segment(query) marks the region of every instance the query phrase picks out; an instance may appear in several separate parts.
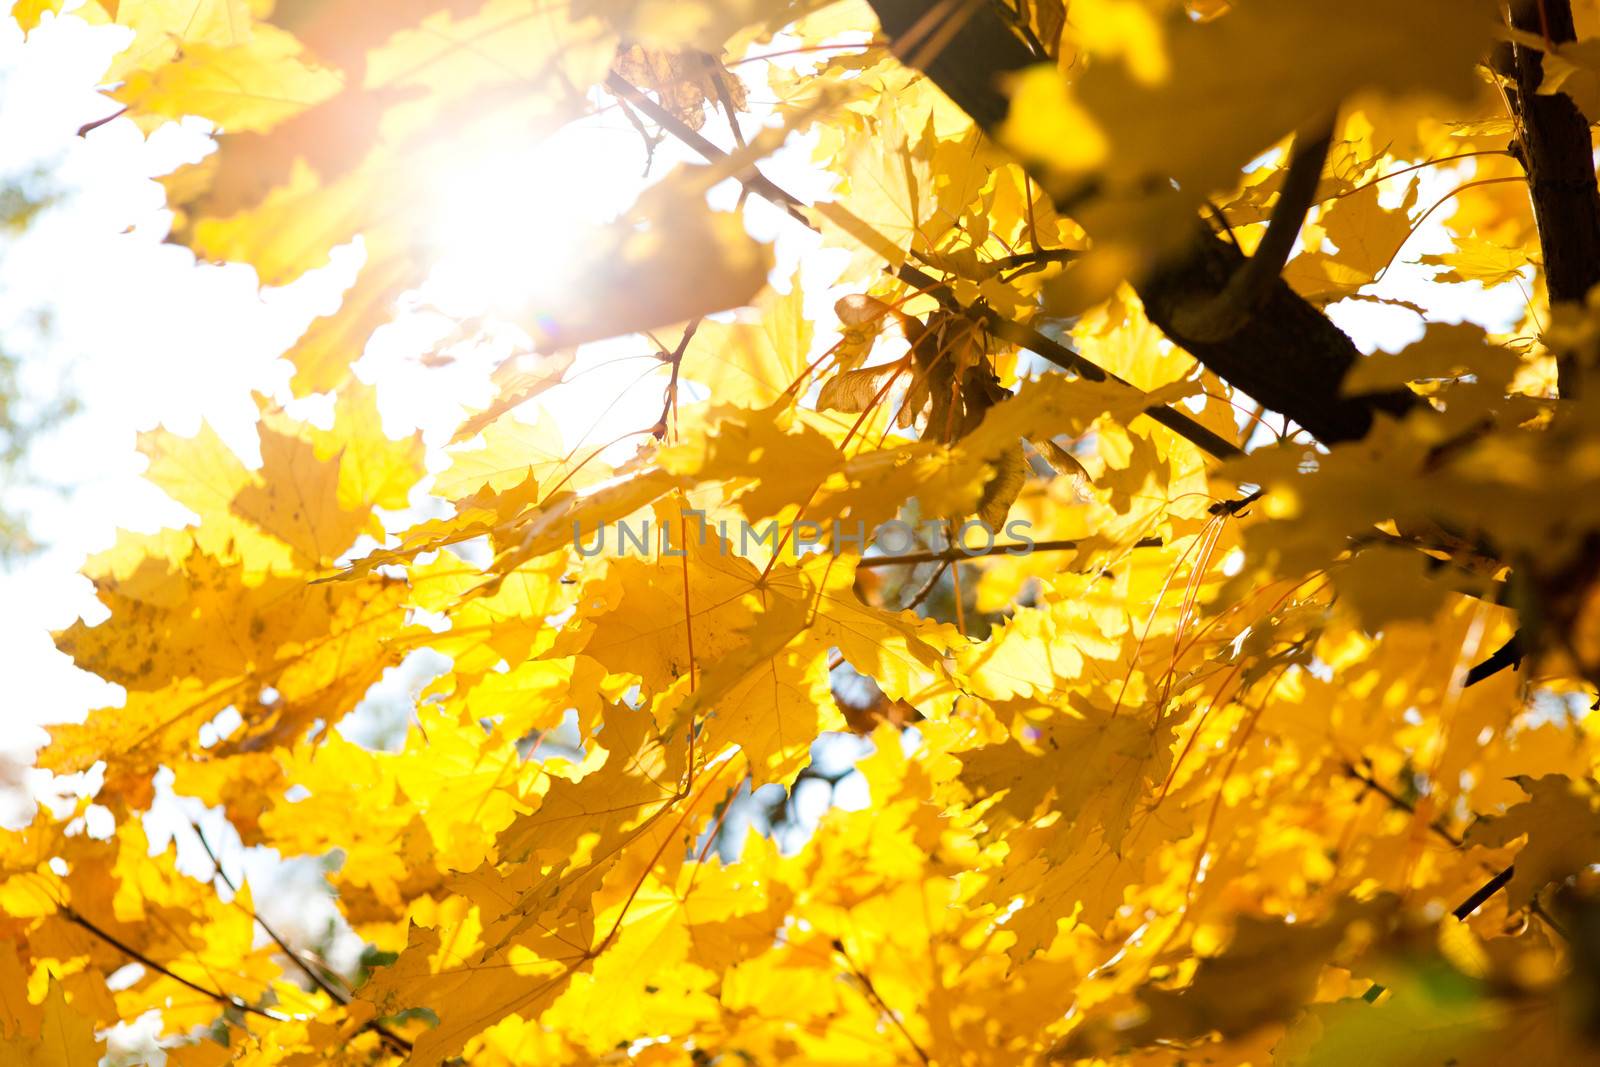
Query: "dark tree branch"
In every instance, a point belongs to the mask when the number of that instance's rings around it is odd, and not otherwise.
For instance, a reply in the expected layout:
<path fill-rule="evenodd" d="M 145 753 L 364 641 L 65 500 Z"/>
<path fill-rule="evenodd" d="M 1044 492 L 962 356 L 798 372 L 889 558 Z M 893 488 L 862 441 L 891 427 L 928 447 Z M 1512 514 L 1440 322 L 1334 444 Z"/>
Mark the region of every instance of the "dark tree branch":
<path fill-rule="evenodd" d="M 1108 372 L 1079 353 L 1024 324 L 1005 318 L 987 307 L 964 308 L 956 307 L 961 313 L 981 321 L 993 335 L 1039 355 L 1092 381 L 1110 381 L 1133 388 L 1126 380 Z M 1144 409 L 1144 414 L 1219 460 L 1242 454 L 1240 449 L 1191 417 L 1169 406 L 1153 405 Z M 894 271 L 897 276 L 923 291 L 939 297 L 945 288 L 930 276 L 906 263 Z"/>
<path fill-rule="evenodd" d="M 1055 262 L 1068 262 L 1083 256 L 1083 251 L 1075 249 L 1058 249 L 1041 249 L 999 257 L 989 261 L 987 265 L 999 271 L 1025 266 L 1031 267 L 1044 265 Z"/>
<path fill-rule="evenodd" d="M 1459 921 L 1464 921 L 1510 881 L 1514 874 L 1514 864 L 1496 873 L 1451 913 Z M 1366 772 L 1347 761 L 1343 765 L 1346 774 L 1365 785 L 1366 789 L 1379 795 L 1394 808 L 1416 815 L 1416 806 L 1379 782 L 1371 775 L 1369 766 Z M 1437 818 L 1428 824 L 1430 830 L 1457 849 L 1465 847 L 1465 840 L 1448 828 L 1441 818 Z M 1565 940 L 1571 940 L 1566 931 L 1535 898 L 1528 909 Z"/>
<path fill-rule="evenodd" d="M 1224 341 L 1238 332 L 1268 298 L 1292 252 L 1306 216 L 1316 199 L 1315 194 L 1331 145 L 1336 115 L 1297 135 L 1282 188 L 1270 218 L 1267 231 L 1255 251 L 1218 294 L 1194 306 L 1177 309 L 1175 324 L 1189 337 L 1210 342 Z"/>
<path fill-rule="evenodd" d="M 1497 873 L 1451 912 L 1457 920 L 1464 921 L 1510 881 L 1515 874 L 1515 865 L 1510 865 Z"/>
<path fill-rule="evenodd" d="M 1416 814 L 1416 806 L 1379 781 L 1372 775 L 1370 766 L 1362 769 L 1347 761 L 1342 765 L 1347 775 L 1364 784 L 1366 790 L 1377 794 L 1395 808 L 1412 814 Z M 1441 817 L 1437 817 L 1427 826 L 1431 831 L 1456 848 L 1464 847 L 1464 839 L 1451 830 Z"/>
<path fill-rule="evenodd" d="M 1376 412 L 1402 413 L 1416 401 L 1408 391 L 1345 398 L 1341 382 L 1361 353 L 1342 331 L 1278 277 L 1271 281 L 1255 312 L 1237 332 L 1223 340 L 1206 340 L 1185 331 L 1179 324 L 1180 309 L 1203 304 L 1222 292 L 1247 262 L 1242 253 L 1197 222 L 1194 240 L 1184 252 L 1169 259 L 1135 284 L 1150 320 L 1220 377 L 1269 408 L 1284 414 L 1327 444 L 1365 437 Z M 946 47 L 920 65 L 926 75 L 985 130 L 992 133 L 1005 119 L 1008 103 L 998 86 L 1002 77 L 1038 61 L 1031 51 L 987 4 L 972 12 Z M 925 0 L 870 0 L 886 34 L 896 40 L 926 16 L 932 5 Z M 1070 212 L 1071 204 L 1057 204 Z"/>
<path fill-rule="evenodd" d="M 219 1004 L 242 1013 L 280 1022 L 285 1021 L 287 1017 L 251 1004 L 237 996 L 205 987 L 178 974 L 105 930 L 68 905 L 60 905 L 60 913 L 63 918 L 98 938 L 133 961 Z M 373 1020 L 361 1028 L 374 1030 L 391 1051 L 401 1055 L 408 1055 L 413 1047 L 410 1042 L 388 1030 Z M 330 992 L 341 1005 L 348 1001 Z"/>
<path fill-rule="evenodd" d="M 1513 96 L 1520 128 L 1514 151 L 1524 166 L 1539 234 L 1550 302 L 1582 302 L 1591 288 L 1600 283 L 1600 193 L 1596 181 L 1589 122 L 1567 93 L 1539 94 L 1544 72 L 1541 50 L 1520 44 L 1513 45 L 1515 91 Z M 1544 37 L 1548 46 L 1575 41 L 1576 37 L 1570 0 L 1517 0 L 1511 5 L 1514 28 Z M 1577 395 L 1579 366 L 1571 355 L 1558 356 L 1559 390 L 1563 398 Z"/>
<path fill-rule="evenodd" d="M 1514 669 L 1520 666 L 1525 656 L 1522 631 L 1520 627 L 1505 643 L 1484 660 L 1470 668 L 1464 680 L 1463 687 L 1471 687 L 1507 669 Z"/>
<path fill-rule="evenodd" d="M 259 924 L 263 930 L 291 962 L 316 986 L 339 1004 L 348 1004 L 348 997 L 329 983 L 326 977 L 314 970 L 276 931 L 258 912 L 247 911 L 253 921 Z M 198 822 L 190 818 L 189 824 L 214 868 L 214 877 L 219 879 L 237 896 L 238 888 L 223 868 Z"/>
<path fill-rule="evenodd" d="M 1361 354 L 1352 341 L 1320 311 L 1279 278 L 1272 280 L 1266 299 L 1240 330 L 1222 341 L 1208 341 L 1187 335 L 1175 321 L 1179 308 L 1219 292 L 1246 262 L 1238 248 L 1197 227 L 1196 239 L 1182 258 L 1168 261 L 1134 285 L 1152 323 L 1222 379 L 1271 410 L 1282 413 L 1327 445 L 1366 437 L 1376 413 L 1402 414 L 1416 403 L 1410 391 L 1343 396 L 1342 382 Z"/>

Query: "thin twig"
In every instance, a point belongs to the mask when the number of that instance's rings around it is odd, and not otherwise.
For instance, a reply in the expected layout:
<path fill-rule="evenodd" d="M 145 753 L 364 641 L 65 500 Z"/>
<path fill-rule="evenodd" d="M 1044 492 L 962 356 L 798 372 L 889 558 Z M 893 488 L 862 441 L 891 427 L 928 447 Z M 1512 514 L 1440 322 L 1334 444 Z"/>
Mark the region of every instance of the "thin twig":
<path fill-rule="evenodd" d="M 336 990 L 305 962 L 297 951 L 291 948 L 259 912 L 251 910 L 247 912 L 287 957 L 320 989 L 340 1004 L 348 1004 L 348 995 Z M 215 877 L 219 878 L 235 896 L 239 891 L 237 886 L 226 873 L 198 823 L 191 818 L 188 823 L 214 867 Z"/>
<path fill-rule="evenodd" d="M 1080 257 L 1083 253 L 1079 250 L 1069 249 L 1039 249 L 1032 252 L 1011 254 L 988 261 L 988 264 L 996 268 L 999 279 L 1002 283 L 1008 284 L 1025 275 L 1043 269 L 1051 264 L 1069 262 Z"/>
<path fill-rule="evenodd" d="M 1464 921 L 1514 877 L 1515 868 L 1513 864 L 1498 872 L 1460 905 L 1451 912 L 1457 920 Z"/>
<path fill-rule="evenodd" d="M 320 989 L 339 1005 L 349 1005 L 349 995 L 336 989 L 304 961 L 301 957 L 276 931 L 259 912 L 249 911 L 250 916 L 289 959 Z M 214 867 L 215 874 L 237 897 L 238 887 L 226 873 L 199 824 L 191 818 L 189 824 Z M 410 1054 L 413 1044 L 373 1019 L 363 1027 L 377 1033 L 382 1041 L 398 1054 Z"/>
<path fill-rule="evenodd" d="M 915 611 L 931 594 L 950 565 L 952 561 L 942 561 L 919 591 L 909 602 L 902 605 L 900 610 L 907 611 Z"/>
<path fill-rule="evenodd" d="M 1131 384 L 1029 326 L 1010 320 L 987 308 L 966 308 L 956 304 L 941 282 L 907 263 L 884 270 L 933 296 L 948 307 L 984 324 L 992 334 L 1036 353 L 1093 381 L 1110 381 L 1133 388 Z M 725 161 L 729 155 L 613 71 L 606 79 L 606 89 L 625 99 L 682 142 L 710 161 Z M 1179 410 L 1162 405 L 1151 405 L 1144 413 L 1218 460 L 1242 455 L 1241 449 Z M 745 187 L 783 210 L 810 229 L 817 227 L 805 213 L 804 203 L 750 166 L 746 173 L 735 176 Z"/>
<path fill-rule="evenodd" d="M 986 261 L 986 265 L 1001 271 L 1019 266 L 1040 263 L 1067 262 L 1081 257 L 1085 254 L 1082 249 L 1048 248 L 1008 255 Z"/>
<path fill-rule="evenodd" d="M 709 55 L 703 54 L 703 62 L 719 103 L 725 113 L 734 142 L 741 150 L 746 147 L 745 139 L 737 119 L 737 111 L 724 80 L 725 73 L 719 62 Z"/>
<path fill-rule="evenodd" d="M 934 562 L 953 562 L 1002 554 L 1027 555 L 1035 552 L 1076 550 L 1081 547 L 1081 542 L 1073 539 L 1032 542 L 1020 542 L 990 545 L 979 551 L 953 547 L 944 550 L 886 556 L 868 557 L 858 561 L 857 570 L 899 565 L 910 565 Z M 1163 539 L 1151 537 L 1142 539 L 1134 544 L 1133 548 L 1156 548 L 1165 546 Z"/>
<path fill-rule="evenodd" d="M 652 137 L 640 118 L 633 108 L 629 106 L 626 100 L 619 101 L 622 114 L 640 135 L 646 151 L 646 158 L 642 172 L 640 177 L 647 177 L 653 165 L 655 151 L 659 140 Z"/>
<path fill-rule="evenodd" d="M 665 392 L 661 417 L 651 431 L 656 440 L 664 440 L 668 431 L 669 419 L 675 408 L 682 360 L 688 346 L 696 332 L 702 319 L 696 318 L 687 324 L 676 348 L 668 354 L 664 349 L 662 354 L 671 365 L 671 376 Z"/>
<path fill-rule="evenodd" d="M 1033 30 L 1023 6 L 1019 3 L 1017 9 L 1013 11 L 1003 5 L 998 5 L 998 10 L 1023 38 L 1031 50 L 1040 61 L 1052 60 L 1054 57 L 1051 51 Z"/>
<path fill-rule="evenodd" d="M 75 132 L 78 137 L 86 137 L 89 133 L 110 122 L 125 115 L 130 109 L 125 106 L 102 118 L 86 123 Z"/>
<path fill-rule="evenodd" d="M 1370 774 L 1365 774 L 1354 765 L 1346 761 L 1343 766 L 1347 775 L 1362 783 L 1367 789 L 1385 799 L 1391 806 L 1415 815 L 1416 810 L 1415 806 L 1380 782 Z M 1464 840 L 1452 831 L 1443 823 L 1442 817 L 1434 819 L 1429 825 L 1429 829 L 1456 848 L 1464 847 Z"/>
<path fill-rule="evenodd" d="M 265 1010 L 247 1003 L 240 997 L 207 988 L 177 974 L 165 966 L 101 928 L 69 905 L 64 904 L 59 906 L 61 915 L 70 922 L 85 930 L 141 965 L 174 981 L 185 987 L 214 1001 L 242 1012 L 278 1022 L 287 1021 L 287 1016 Z"/>
<path fill-rule="evenodd" d="M 959 564 L 952 569 L 953 601 L 956 627 L 959 633 L 964 634 L 968 633 L 963 601 L 964 597 L 961 581 L 961 574 Z M 945 524 L 947 541 L 955 548 L 959 545 L 954 520 L 946 520 Z"/>
<path fill-rule="evenodd" d="M 1453 911 L 1454 918 L 1464 921 L 1511 880 L 1514 874 L 1514 864 L 1497 872 L 1482 886 Z M 1347 775 L 1363 783 L 1366 789 L 1377 794 L 1398 809 L 1412 814 L 1416 813 L 1416 806 L 1386 787 L 1369 774 L 1364 774 L 1347 760 L 1343 765 Z M 1570 939 L 1566 930 L 1535 900 L 1530 901 L 1529 910 L 1566 941 Z M 1440 818 L 1429 822 L 1429 829 L 1456 848 L 1465 847 L 1465 840 L 1446 826 Z"/>
<path fill-rule="evenodd" d="M 929 1055 L 911 1034 L 898 1015 L 887 1003 L 866 974 L 851 958 L 845 949 L 842 940 L 835 938 L 830 945 L 844 960 L 849 970 L 862 986 L 866 993 L 901 1034 L 924 1065 L 931 1067 L 932 1061 Z"/>

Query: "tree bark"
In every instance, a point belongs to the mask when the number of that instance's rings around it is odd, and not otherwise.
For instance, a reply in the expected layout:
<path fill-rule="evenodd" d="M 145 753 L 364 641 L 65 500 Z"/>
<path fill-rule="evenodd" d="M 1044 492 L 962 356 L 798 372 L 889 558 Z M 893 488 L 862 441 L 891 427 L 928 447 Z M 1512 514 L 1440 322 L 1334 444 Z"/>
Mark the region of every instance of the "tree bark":
<path fill-rule="evenodd" d="M 1543 255 L 1548 293 L 1551 303 L 1583 302 L 1591 288 L 1600 283 L 1600 191 L 1597 187 L 1589 122 L 1566 93 L 1539 94 L 1544 74 L 1541 50 L 1516 44 L 1514 51 L 1515 102 L 1520 125 L 1516 152 L 1525 168 Z M 1520 0 L 1512 6 L 1514 28 L 1544 37 L 1551 45 L 1575 41 L 1576 36 L 1570 0 Z M 1578 392 L 1579 366 L 1571 354 L 1558 356 L 1560 395 L 1571 398 Z"/>
<path fill-rule="evenodd" d="M 1182 254 L 1171 257 L 1143 278 L 1131 279 L 1151 321 L 1207 368 L 1270 409 L 1286 415 L 1325 444 L 1364 438 L 1376 412 L 1402 413 L 1416 401 L 1409 392 L 1346 397 L 1341 394 L 1341 383 L 1360 353 L 1348 336 L 1279 278 L 1257 310 L 1233 336 L 1210 341 L 1185 336 L 1176 321 L 1182 309 L 1216 298 L 1245 261 L 1244 254 L 1197 221 L 1194 240 Z M 922 40 L 942 36 L 927 25 L 937 7 L 953 8 L 946 17 L 959 27 L 935 53 L 923 60 L 915 41 L 897 49 L 906 59 L 921 60 L 921 70 L 991 135 L 1007 116 L 1008 100 L 999 88 L 1002 75 L 1046 60 L 1029 49 L 987 1 L 970 0 L 964 5 L 925 0 L 870 0 L 886 35 L 899 46 L 913 30 Z"/>

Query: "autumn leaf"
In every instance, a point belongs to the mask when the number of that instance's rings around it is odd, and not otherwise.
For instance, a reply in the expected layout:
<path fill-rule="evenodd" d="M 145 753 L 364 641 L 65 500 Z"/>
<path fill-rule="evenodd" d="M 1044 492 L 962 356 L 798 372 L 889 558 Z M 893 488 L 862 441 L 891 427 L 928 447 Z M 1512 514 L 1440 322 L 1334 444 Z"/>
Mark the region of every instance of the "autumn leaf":
<path fill-rule="evenodd" d="M 1559 775 L 1548 775 L 1538 778 L 1521 777 L 1516 783 L 1529 798 L 1509 808 L 1503 816 L 1484 818 L 1468 829 L 1468 843 L 1490 847 L 1506 846 L 1526 833 L 1528 840 L 1517 856 L 1517 868 L 1507 886 L 1508 900 L 1517 907 L 1533 902 L 1537 893 L 1553 881 L 1559 881 L 1597 861 L 1589 857 L 1600 854 L 1600 824 L 1595 823 L 1597 807 L 1588 784 Z"/>
<path fill-rule="evenodd" d="M 103 1043 L 95 1039 L 93 1021 L 69 1008 L 61 984 L 51 980 L 35 1036 L 24 1034 L 9 1038 L 0 1037 L 0 1048 L 5 1051 L 9 1061 L 23 1067 L 89 1067 L 100 1062 Z"/>
<path fill-rule="evenodd" d="M 563 305 L 527 308 L 529 332 L 549 347 L 568 347 L 610 336 L 660 327 L 741 306 L 752 300 L 765 283 L 771 263 L 767 248 L 747 235 L 738 217 L 710 211 L 703 203 L 707 181 L 687 171 L 651 189 L 642 200 L 638 211 L 655 221 L 646 230 L 622 223 L 597 237 L 596 247 L 578 271 L 573 294 Z M 620 308 L 602 295 L 612 290 L 634 293 L 634 298 Z"/>
<path fill-rule="evenodd" d="M 1125 0 L 973 4 L 546 0 L 28 1 L 13 9 L 23 57 L 87 47 L 82 86 L 122 112 L 82 134 L 90 149 L 139 135 L 195 148 L 160 184 L 180 254 L 254 274 L 288 364 L 189 431 L 136 420 L 147 482 L 172 500 L 175 528 L 153 529 L 109 493 L 94 515 L 129 526 L 78 568 L 98 603 L 55 633 L 56 650 L 113 694 L 49 727 L 34 767 L 1 767 L 0 1062 L 82 1067 L 159 1050 L 176 1067 L 774 1063 L 1406 1064 L 1591 1063 L 1600 854 L 1600 555 L 1600 311 L 1596 307 L 1593 18 L 1582 6 Z M 113 336 L 144 278 L 88 294 Z M 1232 319 L 1194 331 L 1175 310 L 1239 297 Z M 507 237 L 506 254 L 457 254 L 459 237 Z M 469 312 L 440 295 L 466 258 Z"/>

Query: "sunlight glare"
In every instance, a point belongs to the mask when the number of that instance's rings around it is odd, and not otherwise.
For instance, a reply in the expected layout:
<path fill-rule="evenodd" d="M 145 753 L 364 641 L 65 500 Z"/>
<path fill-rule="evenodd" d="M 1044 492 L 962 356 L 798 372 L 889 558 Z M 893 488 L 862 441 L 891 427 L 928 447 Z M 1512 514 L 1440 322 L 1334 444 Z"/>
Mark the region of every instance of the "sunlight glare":
<path fill-rule="evenodd" d="M 464 156 L 432 182 L 436 195 L 429 252 L 435 265 L 419 295 L 422 304 L 456 320 L 482 316 L 518 327 L 526 336 L 538 318 L 583 295 L 579 289 L 582 265 L 602 230 L 631 207 L 643 190 L 664 171 L 660 152 L 649 176 L 645 175 L 645 150 L 638 133 L 613 109 L 582 119 L 535 143 L 514 147 L 498 144 Z M 543 396 L 517 418 L 553 418 L 569 445 L 591 447 L 652 421 L 660 404 L 659 390 L 640 386 L 654 365 L 648 346 L 639 338 L 619 338 L 583 346 L 556 403 Z"/>
<path fill-rule="evenodd" d="M 573 301 L 629 299 L 627 292 L 585 292 L 585 263 L 606 238 L 602 231 L 630 209 L 646 188 L 681 164 L 700 164 L 702 158 L 668 137 L 656 145 L 647 175 L 645 142 L 621 110 L 596 99 L 596 112 L 548 136 L 511 147 L 507 137 L 481 142 L 479 151 L 458 151 L 430 183 L 434 198 L 428 248 L 433 267 L 419 295 L 420 305 L 456 321 L 482 317 L 519 328 L 528 341 L 539 335 L 541 321 Z M 654 341 L 633 334 L 582 344 L 558 394 L 542 395 L 512 417 L 530 420 L 546 418 L 558 425 L 569 447 L 602 450 L 608 460 L 621 459 L 637 447 L 638 432 L 660 418 L 664 380 Z M 810 163 L 814 145 L 801 138 L 767 164 L 795 187 L 819 195 L 833 184 Z M 758 236 L 770 241 L 784 231 L 789 219 L 775 208 L 765 216 L 757 203 Z M 720 209 L 733 210 L 739 197 L 731 180 L 717 190 Z M 436 404 L 437 394 L 412 391 L 420 410 Z M 691 402 L 702 392 L 694 383 L 680 382 L 683 400 Z M 825 268 L 816 298 L 831 307 Z M 552 355 L 534 345 L 526 360 Z M 791 274 L 799 255 L 790 252 L 791 264 L 779 273 Z"/>
<path fill-rule="evenodd" d="M 643 174 L 644 150 L 636 132 L 625 126 L 617 128 L 598 116 L 572 124 L 533 145 L 491 147 L 452 166 L 433 183 L 437 194 L 432 241 L 435 266 L 423 293 L 426 302 L 453 316 L 506 314 L 515 321 L 518 310 L 547 306 L 573 294 L 574 267 L 596 232 L 629 208 L 648 183 Z"/>

